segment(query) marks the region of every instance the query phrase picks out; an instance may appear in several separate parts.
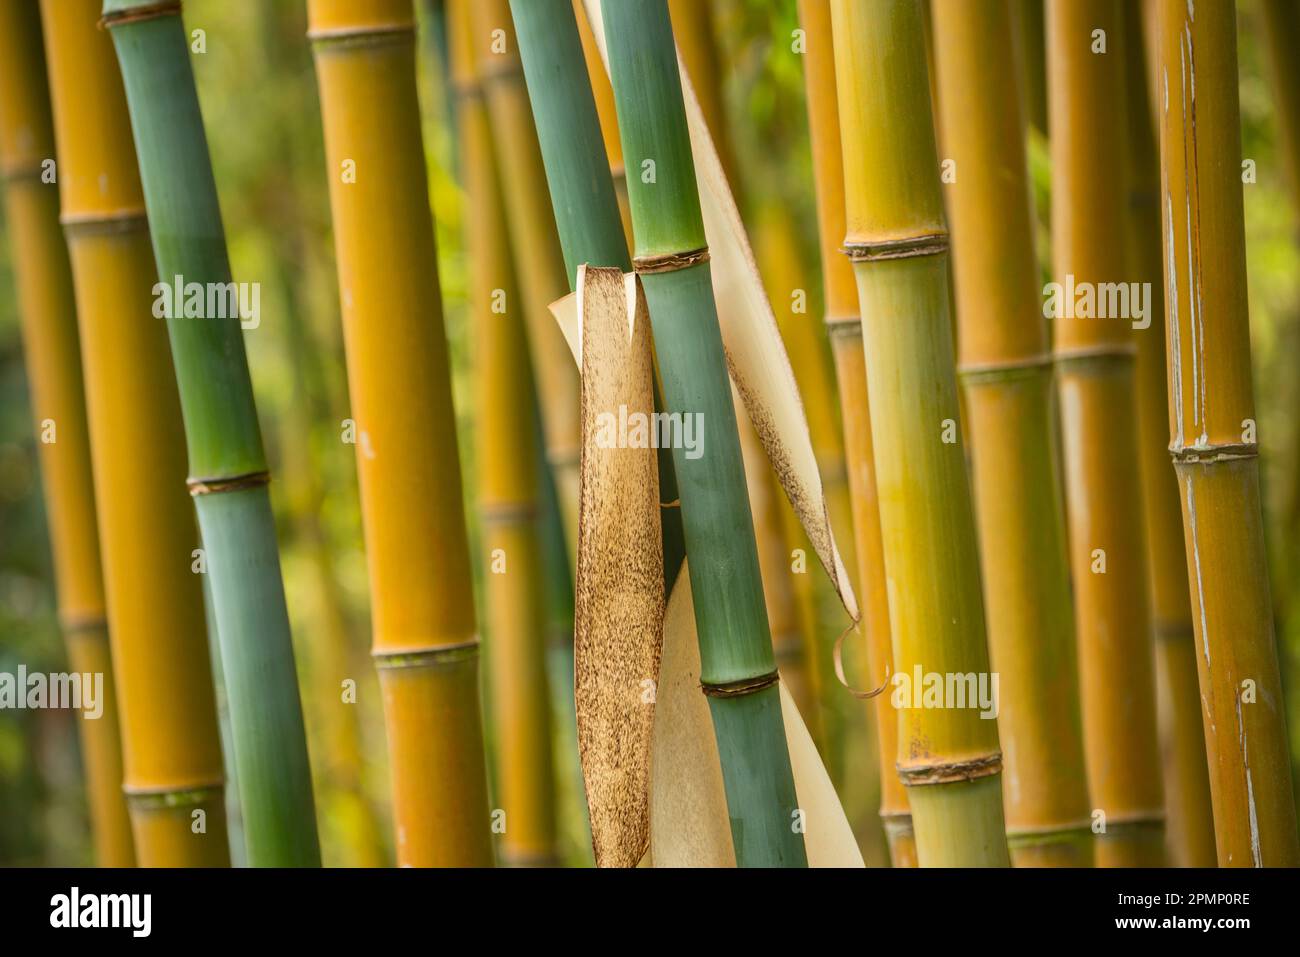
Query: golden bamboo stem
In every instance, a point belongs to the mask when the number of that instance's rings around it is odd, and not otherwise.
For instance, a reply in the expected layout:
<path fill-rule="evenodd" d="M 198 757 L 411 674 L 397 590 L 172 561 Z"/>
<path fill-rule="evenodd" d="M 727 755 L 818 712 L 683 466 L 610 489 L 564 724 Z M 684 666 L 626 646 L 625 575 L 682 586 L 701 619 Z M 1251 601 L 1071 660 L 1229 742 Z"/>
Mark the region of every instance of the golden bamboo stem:
<path fill-rule="evenodd" d="M 357 457 L 372 598 L 373 650 L 383 692 L 390 753 L 399 865 L 490 865 L 492 856 L 477 679 L 478 645 L 449 376 L 415 81 L 415 25 L 411 0 L 311 0 L 308 14 L 320 88 L 353 418 L 357 424 Z"/>
<path fill-rule="evenodd" d="M 478 494 L 485 559 L 484 598 L 488 628 L 488 657 L 500 800 L 507 821 L 501 844 L 504 862 L 522 865 L 556 864 L 555 776 L 553 767 L 538 524 L 539 459 L 533 423 L 535 398 L 520 301 L 516 297 L 509 249 L 499 241 L 507 228 L 470 16 L 470 0 L 450 0 L 449 21 L 452 78 L 456 96 L 462 172 L 468 204 L 467 247 L 471 279 L 469 296 L 474 353 L 478 456 Z M 502 309 L 492 307 L 497 290 L 505 293 Z"/>
<path fill-rule="evenodd" d="M 101 866 L 127 867 L 135 863 L 129 820 L 122 790 L 122 756 L 118 730 L 117 703 L 107 627 L 87 421 L 71 276 L 58 222 L 59 191 L 43 164 L 54 161 L 54 142 L 40 51 L 40 28 L 37 13 L 29 4 L 7 0 L 0 4 L 0 167 L 32 412 L 39 445 L 40 468 L 54 568 L 59 618 L 69 662 L 74 672 L 102 676 L 104 711 L 97 720 L 77 720 L 96 861 Z"/>
<path fill-rule="evenodd" d="M 840 248 L 846 232 L 843 159 L 839 122 L 829 0 L 799 0 L 799 19 L 806 33 L 805 75 L 818 219 L 826 325 L 834 357 L 843 423 L 843 438 L 853 524 L 859 594 L 863 596 L 860 628 L 866 643 L 868 665 L 873 684 L 880 684 L 893 672 L 888 595 L 881 534 L 862 328 L 853 266 Z M 898 735 L 898 714 L 887 699 L 870 702 L 873 713 L 879 753 L 881 798 L 880 811 L 894 867 L 915 866 L 916 854 L 907 793 L 895 769 Z"/>
<path fill-rule="evenodd" d="M 833 0 L 831 7 L 845 185 L 846 247 L 853 258 L 862 318 L 883 550 L 889 578 L 895 664 L 900 675 L 989 673 L 973 518 L 961 445 L 942 441 L 960 417 L 949 312 L 947 231 L 943 216 L 920 7 L 914 0 Z M 909 792 L 919 863 L 923 866 L 1007 866 L 1008 860 L 1001 797 L 1001 762 L 996 725 L 967 707 L 920 707 L 906 694 L 899 719 L 898 768 Z"/>
<path fill-rule="evenodd" d="M 1042 319 L 1024 138 L 1023 103 L 1016 73 L 998 66 L 1015 58 L 1015 27 L 1007 0 L 935 1 L 934 27 L 943 133 L 957 176 L 946 195 L 956 237 L 954 258 L 960 347 L 959 356 L 973 449 L 973 472 L 991 658 L 1000 678 L 998 726 L 1005 757 L 1004 800 L 1012 860 L 1018 866 L 1089 866 L 1093 860 L 1063 510 L 1053 453 L 1052 370 L 1046 324 Z"/>
<path fill-rule="evenodd" d="M 1099 866 L 1149 866 L 1163 864 L 1163 801 L 1156 730 L 1154 667 L 1141 492 L 1131 473 L 1139 452 L 1133 341 L 1128 317 L 1107 318 L 1076 317 L 1072 297 L 1077 284 L 1121 283 L 1129 277 L 1124 247 L 1126 106 L 1123 21 L 1116 0 L 1059 0 L 1048 9 L 1048 51 L 1053 181 L 1052 239 L 1055 281 L 1062 285 L 1062 316 L 1056 320 L 1055 350 L 1060 391 L 1069 530 L 1087 762 Z"/>
<path fill-rule="evenodd" d="M 550 201 L 550 195 L 507 0 L 478 0 L 470 5 L 474 37 L 507 216 L 508 239 L 522 299 L 521 306 L 541 406 L 547 458 L 555 478 L 571 561 L 575 554 L 577 526 L 579 435 L 579 380 L 567 345 L 547 306 L 569 293 L 570 288 Z"/>
<path fill-rule="evenodd" d="M 1166 805 L 1166 844 L 1171 865 L 1209 867 L 1215 864 L 1214 832 L 1196 666 L 1191 602 L 1183 546 L 1178 484 L 1167 454 L 1168 408 L 1161 261 L 1158 147 L 1153 134 L 1141 7 L 1125 4 L 1126 88 L 1128 92 L 1128 189 L 1127 222 L 1130 264 L 1136 280 L 1151 284 L 1150 326 L 1135 332 L 1140 466 L 1157 665 L 1158 711 Z"/>
<path fill-rule="evenodd" d="M 1161 1 L 1159 12 L 1161 99 L 1162 202 L 1168 349 L 1170 446 L 1179 482 L 1219 866 L 1298 866 L 1300 859 L 1261 513 L 1249 336 L 1234 5 L 1220 1 L 1193 5 Z"/>

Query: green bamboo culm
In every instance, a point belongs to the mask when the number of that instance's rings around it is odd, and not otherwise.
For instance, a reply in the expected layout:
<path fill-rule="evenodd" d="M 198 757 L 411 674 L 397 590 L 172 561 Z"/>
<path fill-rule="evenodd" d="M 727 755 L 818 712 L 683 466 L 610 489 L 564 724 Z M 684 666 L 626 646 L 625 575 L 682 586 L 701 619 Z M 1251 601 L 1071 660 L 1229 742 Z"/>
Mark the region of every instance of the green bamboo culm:
<path fill-rule="evenodd" d="M 238 317 L 183 318 L 182 302 L 172 302 L 167 321 L 186 435 L 191 490 L 199 520 L 221 648 L 249 863 L 255 866 L 318 866 L 320 858 L 306 744 L 268 487 L 269 479 Z M 103 21 L 111 31 L 124 79 L 156 261 L 162 284 L 232 282 L 219 207 L 179 4 L 159 4 L 146 0 L 106 0 Z"/>
<path fill-rule="evenodd" d="M 708 699 L 717 741 L 737 863 L 741 866 L 807 866 L 803 836 L 796 832 L 798 810 L 779 701 L 779 690 L 726 364 L 721 339 L 669 13 L 665 0 L 622 0 L 604 6 L 605 28 L 622 147 L 640 174 L 628 178 L 635 245 L 634 267 L 641 277 L 648 302 L 666 408 L 670 414 L 697 415 L 703 426 L 698 458 L 674 452 L 701 659 L 701 686 Z"/>
<path fill-rule="evenodd" d="M 570 288 L 575 289 L 577 271 L 580 265 L 611 266 L 629 272 L 632 266 L 581 42 L 572 0 L 512 0 L 511 9 Z M 666 592 L 671 591 L 685 554 L 680 513 L 674 508 L 661 511 Z M 670 449 L 658 449 L 661 500 L 671 502 L 679 497 Z M 656 381 L 656 406 L 662 408 L 661 385 Z"/>

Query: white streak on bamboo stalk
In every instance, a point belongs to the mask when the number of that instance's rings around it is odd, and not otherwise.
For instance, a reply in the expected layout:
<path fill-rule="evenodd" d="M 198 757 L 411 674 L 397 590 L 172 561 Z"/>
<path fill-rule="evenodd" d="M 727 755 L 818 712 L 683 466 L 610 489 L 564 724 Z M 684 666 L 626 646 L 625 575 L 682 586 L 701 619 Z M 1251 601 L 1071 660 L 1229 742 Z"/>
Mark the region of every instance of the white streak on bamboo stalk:
<path fill-rule="evenodd" d="M 1255 867 L 1263 867 L 1260 845 L 1256 808 L 1253 792 L 1253 784 L 1248 755 L 1248 748 L 1242 712 L 1242 698 L 1238 692 L 1235 696 L 1239 741 L 1245 773 L 1249 823 L 1251 838 L 1251 848 L 1252 860 Z"/>
<path fill-rule="evenodd" d="M 1190 471 L 1186 476 L 1188 510 L 1193 556 L 1193 566 L 1195 570 L 1203 650 L 1208 673 L 1211 663 L 1208 641 L 1208 630 L 1199 547 L 1199 536 L 1194 498 L 1192 477 Z"/>
<path fill-rule="evenodd" d="M 1171 340 L 1170 356 L 1173 385 L 1173 397 L 1176 427 L 1176 433 L 1173 444 L 1174 450 L 1181 450 L 1184 445 L 1184 417 L 1181 375 L 1181 352 L 1178 313 L 1178 283 L 1171 195 L 1166 193 L 1168 225 L 1168 296 L 1170 315 L 1168 326 Z"/>

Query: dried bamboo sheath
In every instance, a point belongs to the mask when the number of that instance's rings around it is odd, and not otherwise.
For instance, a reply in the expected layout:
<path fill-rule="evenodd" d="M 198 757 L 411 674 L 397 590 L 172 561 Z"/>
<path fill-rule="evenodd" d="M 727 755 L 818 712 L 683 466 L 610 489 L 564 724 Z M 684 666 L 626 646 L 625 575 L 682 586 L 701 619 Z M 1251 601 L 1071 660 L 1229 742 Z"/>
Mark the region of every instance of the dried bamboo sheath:
<path fill-rule="evenodd" d="M 70 668 L 77 673 L 103 676 L 103 712 L 98 719 L 76 721 L 81 740 L 96 862 L 102 866 L 131 866 L 135 862 L 130 825 L 122 791 L 123 757 L 118 732 L 118 700 L 109 648 L 86 410 L 71 275 L 58 224 L 59 186 L 41 177 L 55 153 L 42 60 L 40 24 L 35 6 L 18 0 L 6 0 L 0 4 L 0 173 L 4 182 L 4 201 L 35 431 L 40 439 L 40 469 L 49 525 L 59 616 Z"/>
<path fill-rule="evenodd" d="M 1229 3 L 1184 4 L 1162 0 L 1159 10 L 1159 106 L 1163 173 L 1161 195 L 1166 293 L 1170 444 L 1179 484 L 1219 866 L 1298 866 L 1300 861 L 1262 524 L 1249 340 L 1234 9 Z"/>
<path fill-rule="evenodd" d="M 858 570 L 858 586 L 863 597 L 863 618 L 860 627 L 866 642 L 867 659 L 873 682 L 882 682 L 894 672 L 887 586 L 882 545 L 862 328 L 853 268 L 840 249 L 846 232 L 843 163 L 829 0 L 800 0 L 799 15 L 808 43 L 805 62 L 810 134 L 815 180 L 827 328 L 836 366 Z M 874 701 L 881 770 L 881 814 L 894 866 L 915 866 L 915 844 L 906 791 L 896 771 L 898 715 L 887 695 Z"/>
<path fill-rule="evenodd" d="M 415 27 L 411 0 L 311 0 L 308 14 L 320 88 L 352 410 L 357 426 L 357 458 L 372 602 L 373 651 L 384 698 L 399 865 L 491 865 L 492 857 L 478 688 L 478 645 L 449 376 L 415 82 Z"/>
<path fill-rule="evenodd" d="M 1015 71 L 990 64 L 1014 62 L 1016 38 L 1009 5 L 1003 0 L 950 0 L 935 3 L 934 35 L 945 148 L 958 174 L 947 195 L 956 237 L 955 266 L 961 365 L 972 454 L 991 660 L 1000 678 L 998 725 L 1006 764 L 1004 791 L 1006 821 L 1013 862 L 1018 866 L 1088 866 L 1093 860 L 1063 510 L 1053 456 L 1052 368 L 1039 294 L 1023 130 L 1022 98 Z"/>
<path fill-rule="evenodd" d="M 318 866 L 319 851 L 305 737 L 268 486 L 268 475 L 238 316 L 186 319 L 173 307 L 167 323 L 187 443 L 190 492 L 195 500 L 214 605 L 233 731 L 235 759 L 250 862 L 256 866 Z M 166 281 L 228 284 L 231 278 L 219 208 L 179 4 L 157 4 L 147 0 L 108 0 L 103 11 L 122 71 L 158 274 Z"/>

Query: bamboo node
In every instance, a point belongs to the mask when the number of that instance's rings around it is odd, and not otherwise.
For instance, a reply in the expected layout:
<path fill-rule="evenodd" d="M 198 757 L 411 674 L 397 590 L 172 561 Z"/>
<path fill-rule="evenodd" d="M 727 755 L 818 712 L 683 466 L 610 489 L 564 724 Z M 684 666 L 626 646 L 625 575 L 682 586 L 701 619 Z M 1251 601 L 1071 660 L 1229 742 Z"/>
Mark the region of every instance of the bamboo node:
<path fill-rule="evenodd" d="M 71 635 L 81 633 L 107 630 L 108 624 L 107 620 L 103 614 L 77 615 L 60 615 L 60 627 L 65 635 Z"/>
<path fill-rule="evenodd" d="M 633 261 L 634 271 L 639 275 L 648 275 L 683 270 L 710 260 L 708 247 L 704 246 L 697 249 L 678 253 L 669 253 L 652 256 L 636 257 Z"/>
<path fill-rule="evenodd" d="M 722 684 L 709 684 L 701 683 L 701 688 L 704 694 L 709 697 L 722 698 L 738 697 L 758 692 L 777 684 L 779 680 L 779 673 L 775 670 L 767 674 L 750 678 L 745 678 Z"/>
<path fill-rule="evenodd" d="M 269 484 L 270 480 L 270 473 L 266 470 L 223 478 L 187 478 L 187 486 L 191 495 L 196 497 L 201 495 L 222 493 L 241 490 Z"/>
<path fill-rule="evenodd" d="M 181 15 L 182 7 L 180 0 L 160 0 L 160 2 L 151 3 L 132 8 L 128 8 L 104 13 L 98 21 L 98 29 L 111 28 L 121 24 L 159 18 L 172 15 Z"/>
<path fill-rule="evenodd" d="M 908 787 L 965 782 L 972 781 L 1001 773 L 1002 767 L 1002 756 L 1000 750 L 988 754 L 962 761 L 939 763 L 920 766 L 908 766 L 898 765 L 897 769 L 901 782 Z"/>
<path fill-rule="evenodd" d="M 962 363 L 958 368 L 958 374 L 964 385 L 974 385 L 1028 379 L 1051 373 L 1053 368 L 1053 356 L 1047 353 L 985 363 Z"/>
<path fill-rule="evenodd" d="M 537 517 L 537 509 L 535 503 L 523 502 L 502 502 L 480 505 L 480 515 L 484 524 L 496 525 L 528 522 Z"/>
<path fill-rule="evenodd" d="M 89 235 L 123 234 L 147 228 L 147 216 L 143 209 L 131 209 L 107 214 L 96 213 L 84 214 L 66 213 L 60 216 L 60 223 L 69 237 Z"/>
<path fill-rule="evenodd" d="M 920 236 L 861 243 L 846 243 L 841 250 L 854 262 L 864 262 L 923 257 L 946 253 L 949 248 L 949 238 L 947 233 L 935 233 Z"/>
<path fill-rule="evenodd" d="M 829 336 L 849 336 L 860 335 L 862 323 L 861 316 L 856 314 L 850 315 L 827 315 L 823 319 Z"/>
<path fill-rule="evenodd" d="M 224 792 L 224 781 L 219 779 L 213 782 L 180 788 L 139 788 L 123 785 L 123 791 L 129 804 L 133 809 L 142 810 L 184 807 L 194 806 L 222 799 Z"/>
<path fill-rule="evenodd" d="M 1170 453 L 1175 465 L 1195 464 L 1208 465 L 1226 461 L 1258 458 L 1258 446 L 1253 443 L 1211 443 L 1209 444 L 1178 448 L 1171 445 Z"/>
<path fill-rule="evenodd" d="M 416 32 L 415 22 L 391 24 L 371 24 L 323 29 L 308 29 L 307 39 L 316 47 L 344 47 L 374 45 L 397 44 L 412 40 Z"/>
<path fill-rule="evenodd" d="M 477 658 L 479 653 L 479 640 L 476 636 L 468 640 L 430 648 L 387 651 L 373 651 L 371 656 L 377 670 L 391 670 L 409 668 L 448 666 Z"/>

